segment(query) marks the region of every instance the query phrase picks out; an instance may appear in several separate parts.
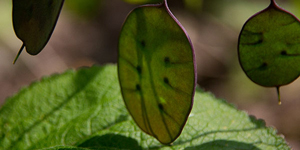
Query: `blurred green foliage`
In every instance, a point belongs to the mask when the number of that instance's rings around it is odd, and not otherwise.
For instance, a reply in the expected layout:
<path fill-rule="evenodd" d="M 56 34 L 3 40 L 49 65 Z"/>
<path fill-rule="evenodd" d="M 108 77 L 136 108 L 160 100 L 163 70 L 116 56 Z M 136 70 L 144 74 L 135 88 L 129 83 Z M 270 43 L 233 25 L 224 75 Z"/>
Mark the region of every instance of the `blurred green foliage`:
<path fill-rule="evenodd" d="M 150 3 L 151 4 L 155 3 L 159 3 L 163 1 L 164 0 L 122 0 L 128 3 L 135 4 L 146 4 Z"/>
<path fill-rule="evenodd" d="M 184 0 L 185 8 L 193 12 L 201 12 L 203 4 L 203 0 Z"/>
<path fill-rule="evenodd" d="M 66 0 L 64 6 L 73 13 L 87 19 L 95 17 L 99 14 L 100 11 L 102 6 L 103 0 Z"/>

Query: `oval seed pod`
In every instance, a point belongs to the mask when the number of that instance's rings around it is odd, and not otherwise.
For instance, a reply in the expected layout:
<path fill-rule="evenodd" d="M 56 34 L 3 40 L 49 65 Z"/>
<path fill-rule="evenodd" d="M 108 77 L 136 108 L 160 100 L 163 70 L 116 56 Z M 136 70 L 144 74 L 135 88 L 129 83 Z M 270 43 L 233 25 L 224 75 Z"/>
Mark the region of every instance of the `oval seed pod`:
<path fill-rule="evenodd" d="M 262 86 L 271 87 L 276 87 L 278 92 L 279 102 L 280 103 L 279 87 L 293 82 L 300 75 L 300 64 L 299 66 L 300 58 L 300 22 L 295 16 L 279 7 L 274 0 L 271 0 L 271 4 L 267 8 L 251 17 L 244 25 L 239 37 L 238 48 L 238 54 L 241 67 L 249 78 L 254 82 Z"/>
<path fill-rule="evenodd" d="M 156 5 L 148 5 L 136 8 L 128 16 L 123 26 L 120 36 L 119 42 L 118 65 L 119 80 L 123 98 L 127 108 L 134 120 L 141 129 L 148 134 L 154 137 L 163 144 L 170 144 L 179 136 L 186 122 L 192 107 L 194 93 L 195 89 L 196 75 L 194 53 L 190 40 L 182 27 L 170 11 L 166 2 Z"/>
<path fill-rule="evenodd" d="M 38 54 L 45 46 L 49 40 L 54 29 L 59 15 L 64 2 L 64 0 L 26 0 L 26 2 L 23 0 L 13 0 L 13 24 L 15 33 L 19 39 L 23 41 L 23 44 L 21 48 L 14 61 L 15 63 L 22 51 L 24 47 L 29 54 L 34 55 Z"/>

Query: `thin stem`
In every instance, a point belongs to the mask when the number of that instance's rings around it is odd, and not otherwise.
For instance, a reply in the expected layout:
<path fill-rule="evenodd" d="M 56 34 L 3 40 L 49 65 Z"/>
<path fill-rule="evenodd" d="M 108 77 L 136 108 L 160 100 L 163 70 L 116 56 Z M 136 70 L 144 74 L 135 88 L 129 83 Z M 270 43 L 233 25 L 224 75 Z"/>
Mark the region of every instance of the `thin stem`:
<path fill-rule="evenodd" d="M 271 0 L 271 5 L 274 4 L 272 5 L 276 4 L 275 0 Z"/>
<path fill-rule="evenodd" d="M 278 98 L 278 105 L 279 105 L 283 104 L 281 102 L 280 91 L 280 87 L 278 86 L 277 88 L 276 86 Z"/>
<path fill-rule="evenodd" d="M 23 43 L 16 57 L 13 62 L 14 65 L 22 52 L 25 46 L 25 44 Z"/>
<path fill-rule="evenodd" d="M 279 7 L 275 1 L 276 0 L 271 0 L 270 7 L 278 8 Z"/>

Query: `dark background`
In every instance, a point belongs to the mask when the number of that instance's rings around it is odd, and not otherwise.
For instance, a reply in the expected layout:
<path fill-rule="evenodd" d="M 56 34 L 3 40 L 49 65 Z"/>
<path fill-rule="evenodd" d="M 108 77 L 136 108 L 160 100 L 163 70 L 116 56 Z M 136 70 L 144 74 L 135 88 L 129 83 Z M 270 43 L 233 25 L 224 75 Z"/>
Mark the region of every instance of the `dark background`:
<path fill-rule="evenodd" d="M 265 88 L 252 83 L 243 72 L 239 65 L 237 54 L 237 42 L 239 33 L 245 21 L 251 16 L 269 5 L 269 0 L 169 0 L 170 9 L 186 29 L 189 34 L 195 49 L 197 62 L 198 76 L 198 84 L 205 90 L 213 93 L 219 98 L 225 99 L 229 102 L 235 104 L 240 110 L 244 110 L 250 114 L 265 120 L 268 126 L 275 127 L 279 133 L 284 135 L 288 142 L 295 150 L 300 148 L 300 130 L 299 126 L 300 122 L 300 91 L 300 81 L 297 80 L 291 84 L 281 88 L 282 106 L 277 106 L 277 96 L 275 88 Z M 4 103 L 6 98 L 16 93 L 20 88 L 28 86 L 32 82 L 39 80 L 44 76 L 49 76 L 56 73 L 61 73 L 68 69 L 74 69 L 85 66 L 89 66 L 110 63 L 116 63 L 117 57 L 117 46 L 119 33 L 123 22 L 130 10 L 137 6 L 125 3 L 121 0 L 67 0 L 64 6 L 60 17 L 54 32 L 49 42 L 42 52 L 36 56 L 30 56 L 24 51 L 15 65 L 12 63 L 22 43 L 15 35 L 13 30 L 11 18 L 11 1 L 3 0 L 0 3 L 0 106 Z M 276 0 L 279 5 L 300 17 L 300 0 Z"/>

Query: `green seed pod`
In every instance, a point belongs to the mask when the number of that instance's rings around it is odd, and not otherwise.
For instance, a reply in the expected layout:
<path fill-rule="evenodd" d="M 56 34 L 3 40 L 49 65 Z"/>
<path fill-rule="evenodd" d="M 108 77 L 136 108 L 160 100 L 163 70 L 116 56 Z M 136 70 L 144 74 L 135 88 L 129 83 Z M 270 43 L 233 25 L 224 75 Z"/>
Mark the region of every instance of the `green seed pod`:
<path fill-rule="evenodd" d="M 148 5 L 136 8 L 129 14 L 123 26 L 120 36 L 119 42 L 118 67 L 119 79 L 123 98 L 127 108 L 134 120 L 141 129 L 148 134 L 154 137 L 164 144 L 170 144 L 179 136 L 186 122 L 192 107 L 194 93 L 195 89 L 196 75 L 194 53 L 191 43 L 186 33 L 175 17 L 171 13 L 166 2 L 156 5 Z"/>
<path fill-rule="evenodd" d="M 279 102 L 280 103 L 279 87 L 293 82 L 300 75 L 300 64 L 299 66 L 300 58 L 300 22 L 295 16 L 279 7 L 274 0 L 271 0 L 271 4 L 267 8 L 251 17 L 244 25 L 239 37 L 238 48 L 238 54 L 241 67 L 249 78 L 254 82 L 262 86 L 269 87 L 276 87 L 278 92 Z"/>
<path fill-rule="evenodd" d="M 23 0 L 13 0 L 13 22 L 14 30 L 18 38 L 24 42 L 21 48 L 14 61 L 15 63 L 22 51 L 25 46 L 26 50 L 29 54 L 34 55 L 38 54 L 45 46 L 49 40 L 54 29 L 59 15 L 63 5 L 64 0 L 26 0 L 26 2 Z"/>

